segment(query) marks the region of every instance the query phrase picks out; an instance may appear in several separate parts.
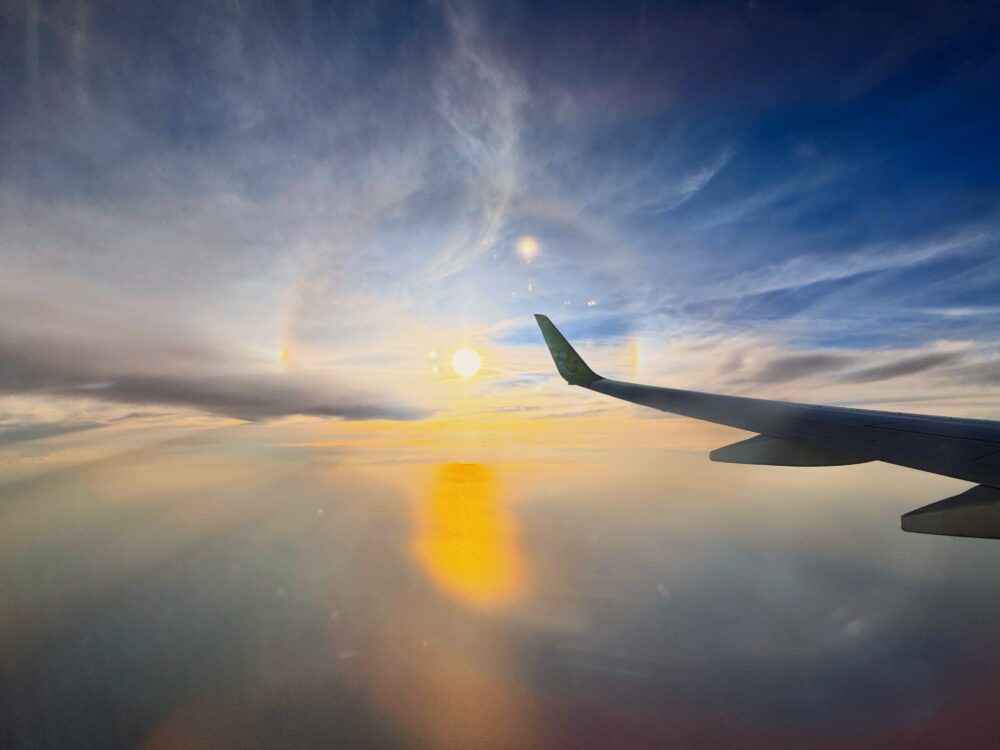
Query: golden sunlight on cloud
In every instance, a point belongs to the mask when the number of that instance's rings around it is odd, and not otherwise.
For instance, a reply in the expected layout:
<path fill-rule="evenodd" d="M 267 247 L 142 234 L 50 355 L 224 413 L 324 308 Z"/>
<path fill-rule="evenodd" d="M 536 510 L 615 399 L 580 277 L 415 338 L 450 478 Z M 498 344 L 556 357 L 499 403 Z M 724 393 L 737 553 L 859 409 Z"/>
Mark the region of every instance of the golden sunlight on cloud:
<path fill-rule="evenodd" d="M 445 590 L 477 606 L 494 606 L 512 602 L 522 592 L 523 568 L 518 545 L 515 521 L 502 505 L 494 476 L 486 466 L 476 463 L 460 464 L 442 464 L 438 469 L 429 494 L 419 509 L 418 530 L 413 549 L 416 557 L 431 578 Z"/>

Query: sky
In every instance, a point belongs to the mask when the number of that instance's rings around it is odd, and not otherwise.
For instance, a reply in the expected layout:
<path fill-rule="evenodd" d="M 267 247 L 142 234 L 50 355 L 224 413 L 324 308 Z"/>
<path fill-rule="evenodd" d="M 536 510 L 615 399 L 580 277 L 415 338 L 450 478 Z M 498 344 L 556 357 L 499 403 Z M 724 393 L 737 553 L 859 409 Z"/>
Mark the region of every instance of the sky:
<path fill-rule="evenodd" d="M 632 746 L 932 746 L 965 724 L 968 747 L 996 730 L 962 710 L 1000 684 L 1000 665 L 974 659 L 1000 617 L 991 577 L 1000 553 L 991 542 L 923 540 L 898 532 L 898 514 L 961 490 L 961 483 L 877 465 L 798 472 L 710 466 L 704 453 L 746 434 L 659 414 L 562 384 L 531 314 L 547 313 L 598 373 L 625 380 L 797 401 L 1000 419 L 1000 12 L 989 3 L 146 2 L 14 0 L 0 7 L 0 496 L 12 604 L 0 627 L 0 658 L 18 666 L 10 743 L 26 743 L 55 711 L 64 710 L 44 746 L 64 746 L 79 713 L 92 741 L 108 747 L 278 743 L 294 717 L 304 728 L 296 746 L 322 745 L 331 690 L 372 746 L 581 746 L 595 738 L 630 738 Z M 236 644 L 199 673 L 172 673 L 141 636 L 152 631 L 174 644 L 169 653 L 198 654 L 191 641 Z M 467 694 L 495 707 L 480 722 L 463 723 L 440 709 Z M 481 356 L 481 370 L 464 379 L 450 366 L 454 351 L 470 347 Z M 111 693 L 95 690 L 85 664 L 127 676 Z M 166 685 L 139 706 L 127 680 Z M 58 680 L 88 697 L 59 710 Z M 249 568 L 268 579 L 267 597 L 241 576 Z M 318 643 L 343 641 L 319 668 Z M 567 719 L 589 706 L 589 730 Z M 319 579 L 285 575 L 323 565 Z M 106 629 L 100 602 L 118 602 Z"/>

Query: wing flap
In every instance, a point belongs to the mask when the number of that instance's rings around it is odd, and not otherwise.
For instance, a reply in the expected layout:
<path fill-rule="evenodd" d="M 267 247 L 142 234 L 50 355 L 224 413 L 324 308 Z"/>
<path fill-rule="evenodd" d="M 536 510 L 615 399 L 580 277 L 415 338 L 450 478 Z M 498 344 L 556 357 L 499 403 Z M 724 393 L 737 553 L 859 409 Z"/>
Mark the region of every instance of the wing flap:
<path fill-rule="evenodd" d="M 762 435 L 757 436 L 713 450 L 709 455 L 711 461 L 741 464 L 806 467 L 851 465 L 868 462 L 872 459 L 853 456 L 808 445 L 808 444 Z"/>
<path fill-rule="evenodd" d="M 1000 489 L 983 485 L 979 485 L 957 495 L 908 512 L 901 517 L 901 526 L 904 531 L 929 534 L 981 538 L 1000 539 Z"/>

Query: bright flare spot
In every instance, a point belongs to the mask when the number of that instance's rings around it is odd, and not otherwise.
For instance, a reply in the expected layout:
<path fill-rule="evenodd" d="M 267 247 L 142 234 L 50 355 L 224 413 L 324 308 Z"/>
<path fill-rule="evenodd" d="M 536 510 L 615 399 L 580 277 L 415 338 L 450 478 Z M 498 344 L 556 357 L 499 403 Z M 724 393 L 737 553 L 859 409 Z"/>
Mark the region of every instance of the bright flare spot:
<path fill-rule="evenodd" d="M 463 348 L 456 351 L 453 355 L 451 361 L 452 367 L 458 375 L 464 378 L 469 378 L 475 375 L 479 370 L 481 366 L 481 359 L 478 353 L 469 348 Z"/>
<path fill-rule="evenodd" d="M 446 464 L 439 467 L 430 494 L 419 509 L 417 537 L 414 541 L 414 552 L 430 576 L 444 589 L 475 605 L 487 606 L 504 604 L 516 598 L 522 586 L 523 572 L 515 522 L 499 497 L 497 484 L 489 469 L 481 464 Z"/>
<path fill-rule="evenodd" d="M 597 301 L 595 299 L 591 299 L 586 302 L 588 307 L 593 307 L 597 305 Z"/>
<path fill-rule="evenodd" d="M 517 251 L 520 257 L 527 263 L 531 263 L 538 255 L 540 246 L 536 238 L 529 236 L 522 236 L 517 243 Z"/>

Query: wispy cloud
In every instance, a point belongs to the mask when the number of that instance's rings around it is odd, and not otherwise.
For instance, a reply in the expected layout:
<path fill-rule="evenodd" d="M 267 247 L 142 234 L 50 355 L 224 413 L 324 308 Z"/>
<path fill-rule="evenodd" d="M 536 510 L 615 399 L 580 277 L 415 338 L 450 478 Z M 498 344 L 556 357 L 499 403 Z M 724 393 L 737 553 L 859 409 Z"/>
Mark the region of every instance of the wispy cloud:
<path fill-rule="evenodd" d="M 981 250 L 1000 240 L 1000 232 L 992 227 L 941 239 L 933 238 L 918 242 L 903 242 L 881 243 L 840 254 L 819 256 L 804 253 L 755 271 L 746 272 L 721 283 L 715 290 L 719 295 L 744 296 L 806 287 L 817 284 L 842 280 L 887 270 L 898 270 L 922 264 L 946 256 L 958 256 L 964 253 Z"/>
<path fill-rule="evenodd" d="M 35 440 L 40 440 L 95 429 L 103 425 L 99 423 L 57 422 L 41 422 L 39 423 L 18 423 L 6 424 L 0 423 L 0 446 Z"/>
<path fill-rule="evenodd" d="M 732 157 L 733 148 L 726 148 L 710 163 L 702 166 L 696 170 L 683 176 L 678 183 L 667 191 L 650 197 L 648 202 L 649 210 L 653 213 L 661 213 L 672 210 L 682 205 L 692 198 L 708 185 L 716 175 L 723 170 Z"/>
<path fill-rule="evenodd" d="M 527 93 L 518 72 L 494 53 L 473 7 L 459 4 L 446 6 L 445 16 L 450 34 L 451 53 L 442 62 L 433 77 L 438 110 L 455 136 L 451 144 L 464 161 L 463 180 L 469 195 L 474 197 L 469 218 L 471 233 L 460 234 L 424 268 L 420 278 L 426 283 L 442 280 L 491 251 L 500 239 L 510 206 L 522 184 L 520 143 L 521 109 L 526 105 Z"/>
<path fill-rule="evenodd" d="M 965 356 L 965 352 L 930 352 L 932 353 L 916 354 L 901 357 L 892 362 L 860 369 L 847 374 L 846 379 L 852 382 L 872 382 L 907 376 L 939 368 L 943 366 L 960 362 Z"/>

